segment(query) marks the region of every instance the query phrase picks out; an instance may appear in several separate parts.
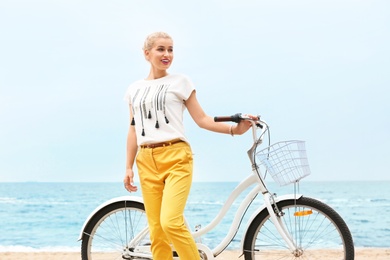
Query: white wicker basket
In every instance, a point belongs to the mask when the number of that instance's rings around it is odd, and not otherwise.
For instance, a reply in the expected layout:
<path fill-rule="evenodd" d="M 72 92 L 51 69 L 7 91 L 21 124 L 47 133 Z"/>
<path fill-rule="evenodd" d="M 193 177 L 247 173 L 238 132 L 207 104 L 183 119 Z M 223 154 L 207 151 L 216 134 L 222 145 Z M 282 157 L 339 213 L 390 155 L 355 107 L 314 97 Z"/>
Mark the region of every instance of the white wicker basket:
<path fill-rule="evenodd" d="M 256 156 L 260 163 L 262 165 L 266 168 L 274 180 L 282 186 L 292 183 L 297 182 L 310 174 L 310 170 L 305 148 L 305 141 L 300 141 L 293 140 L 291 141 L 285 141 L 276 143 L 260 151 L 256 152 Z"/>

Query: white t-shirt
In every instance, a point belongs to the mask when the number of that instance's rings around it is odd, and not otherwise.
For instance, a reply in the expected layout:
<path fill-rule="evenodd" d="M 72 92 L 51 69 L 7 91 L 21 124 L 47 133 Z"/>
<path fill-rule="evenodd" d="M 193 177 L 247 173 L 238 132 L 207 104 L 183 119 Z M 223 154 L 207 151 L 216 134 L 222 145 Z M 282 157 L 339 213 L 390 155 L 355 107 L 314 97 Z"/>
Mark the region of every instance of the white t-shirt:
<path fill-rule="evenodd" d="M 191 81 L 186 76 L 174 74 L 153 80 L 139 80 L 130 85 L 125 95 L 125 101 L 130 104 L 132 110 L 133 116 L 132 124 L 135 124 L 137 140 L 138 145 L 153 143 L 163 142 L 179 138 L 180 139 L 187 142 L 184 131 L 183 118 L 183 113 L 186 107 L 184 103 L 195 89 Z"/>

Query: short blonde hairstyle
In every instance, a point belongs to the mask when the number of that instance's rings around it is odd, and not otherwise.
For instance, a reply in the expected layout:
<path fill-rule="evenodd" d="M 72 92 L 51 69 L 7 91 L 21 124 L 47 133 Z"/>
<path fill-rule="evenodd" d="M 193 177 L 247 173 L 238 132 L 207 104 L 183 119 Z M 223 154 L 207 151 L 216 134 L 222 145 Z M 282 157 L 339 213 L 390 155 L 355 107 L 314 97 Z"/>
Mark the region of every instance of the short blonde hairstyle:
<path fill-rule="evenodd" d="M 171 36 L 168 34 L 164 32 L 155 32 L 149 35 L 148 35 L 144 43 L 143 49 L 144 51 L 146 50 L 150 51 L 152 48 L 156 40 L 160 38 L 170 39 L 172 40 Z"/>

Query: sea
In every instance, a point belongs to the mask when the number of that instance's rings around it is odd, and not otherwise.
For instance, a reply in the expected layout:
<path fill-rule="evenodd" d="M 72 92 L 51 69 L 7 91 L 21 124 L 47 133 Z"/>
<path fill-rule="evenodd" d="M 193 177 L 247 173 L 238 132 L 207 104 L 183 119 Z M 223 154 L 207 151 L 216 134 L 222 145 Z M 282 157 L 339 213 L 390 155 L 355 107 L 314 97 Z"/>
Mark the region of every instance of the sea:
<path fill-rule="evenodd" d="M 25 183 L 0 183 L 0 252 L 13 251 L 21 251 L 34 252 L 79 251 L 81 244 L 78 238 L 84 222 L 91 212 L 102 203 L 115 197 L 129 195 L 124 189 L 122 183 L 69 183 L 27 182 Z M 308 197 L 316 198 L 326 203 L 336 210 L 345 220 L 351 231 L 356 247 L 390 248 L 390 181 L 374 182 L 362 182 L 347 181 L 343 182 L 302 182 L 299 186 L 299 192 Z M 194 182 L 190 194 L 185 212 L 186 217 L 191 227 L 198 225 L 205 226 L 216 216 L 231 192 L 239 182 Z M 217 245 L 226 235 L 240 202 L 245 197 L 245 192 L 234 203 L 221 223 L 201 240 L 211 247 Z M 250 215 L 263 203 L 259 195 L 249 208 L 238 232 L 228 249 L 238 249 Z M 293 186 L 285 186 L 281 187 L 271 182 L 268 187 L 279 196 L 295 192 Z M 131 195 L 141 196 L 139 191 Z"/>

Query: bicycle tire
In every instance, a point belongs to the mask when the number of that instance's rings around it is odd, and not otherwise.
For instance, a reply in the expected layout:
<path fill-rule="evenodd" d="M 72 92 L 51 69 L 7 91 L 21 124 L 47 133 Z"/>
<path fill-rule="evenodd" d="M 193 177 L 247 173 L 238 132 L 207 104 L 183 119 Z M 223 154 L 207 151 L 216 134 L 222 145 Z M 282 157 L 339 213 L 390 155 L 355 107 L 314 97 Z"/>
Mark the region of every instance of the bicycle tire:
<path fill-rule="evenodd" d="M 329 206 L 317 200 L 305 197 L 296 200 L 285 200 L 277 203 L 278 209 L 284 213 L 282 220 L 298 248 L 295 252 L 291 252 L 284 241 L 280 236 L 270 218 L 268 211 L 265 209 L 258 214 L 251 223 L 245 236 L 244 241 L 244 260 L 253 260 L 260 259 L 264 260 L 279 259 L 335 259 L 354 260 L 354 246 L 352 236 L 347 225 L 340 215 Z"/>
<path fill-rule="evenodd" d="M 129 242 L 147 226 L 147 221 L 144 206 L 142 203 L 131 201 L 121 201 L 107 205 L 96 213 L 87 224 L 82 237 L 81 252 L 82 260 L 121 259 L 126 250 L 132 250 L 129 247 Z M 150 244 L 148 235 L 145 235 L 145 240 L 141 242 L 146 245 Z M 124 259 L 132 259 L 131 257 Z"/>

